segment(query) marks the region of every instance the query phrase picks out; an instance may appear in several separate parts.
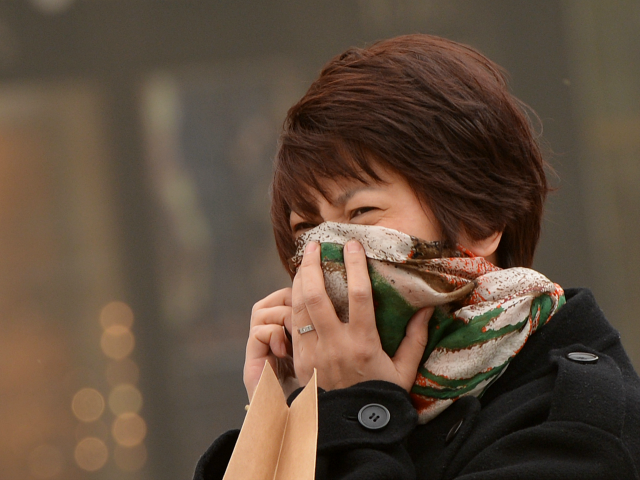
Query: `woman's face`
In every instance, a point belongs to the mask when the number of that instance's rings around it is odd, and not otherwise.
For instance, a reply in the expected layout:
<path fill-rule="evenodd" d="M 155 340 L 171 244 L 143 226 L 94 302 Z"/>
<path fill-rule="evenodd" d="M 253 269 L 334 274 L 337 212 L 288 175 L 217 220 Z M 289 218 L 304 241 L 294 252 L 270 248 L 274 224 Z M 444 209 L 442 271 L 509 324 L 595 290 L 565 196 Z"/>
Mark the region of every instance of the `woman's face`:
<path fill-rule="evenodd" d="M 344 223 L 382 226 L 400 231 L 427 241 L 441 240 L 440 229 L 429 207 L 420 201 L 405 180 L 395 172 L 379 167 L 373 168 L 383 182 L 363 183 L 355 179 L 326 180 L 322 185 L 327 194 L 328 199 L 315 190 L 311 194 L 320 214 L 315 218 L 306 218 L 303 214 L 293 211 L 290 216 L 290 225 L 295 237 L 325 221 Z"/>
<path fill-rule="evenodd" d="M 319 210 L 319 215 L 311 219 L 293 209 L 290 217 L 291 230 L 296 238 L 306 231 L 326 221 L 367 225 L 375 225 L 394 229 L 426 241 L 442 241 L 442 236 L 438 223 L 429 207 L 419 200 L 404 178 L 392 171 L 374 165 L 374 169 L 382 182 L 363 183 L 355 179 L 327 180 L 321 185 L 327 194 L 328 199 L 315 190 L 310 193 Z M 503 232 L 496 232 L 485 239 L 474 241 L 468 238 L 465 233 L 461 232 L 457 241 L 476 256 L 480 256 L 497 265 L 497 249 Z"/>

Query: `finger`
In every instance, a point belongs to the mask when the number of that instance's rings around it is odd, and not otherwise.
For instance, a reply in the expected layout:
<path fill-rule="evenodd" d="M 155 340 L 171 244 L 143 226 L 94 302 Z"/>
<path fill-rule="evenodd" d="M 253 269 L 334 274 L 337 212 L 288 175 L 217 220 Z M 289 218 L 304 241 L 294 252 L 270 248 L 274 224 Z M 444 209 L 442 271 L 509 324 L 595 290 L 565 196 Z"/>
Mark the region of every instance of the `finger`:
<path fill-rule="evenodd" d="M 255 303 L 252 310 L 252 314 L 256 311 L 261 309 L 285 305 L 286 306 L 291 306 L 291 288 L 284 288 L 274 292 Z"/>
<path fill-rule="evenodd" d="M 276 325 L 261 325 L 251 329 L 251 332 L 247 343 L 246 352 L 247 359 L 258 358 L 265 357 L 271 353 L 280 358 L 287 356 L 287 350 L 285 336 L 282 326 Z"/>
<path fill-rule="evenodd" d="M 416 312 L 408 323 L 405 336 L 392 360 L 400 377 L 404 381 L 403 387 L 409 391 L 414 382 L 421 359 L 427 344 L 428 336 L 428 324 L 434 310 L 434 307 L 426 307 Z"/>
<path fill-rule="evenodd" d="M 276 357 L 281 357 L 286 356 L 286 346 L 284 343 L 284 332 L 281 326 L 277 325 L 262 325 L 257 327 L 252 328 L 250 334 L 247 344 L 246 351 L 245 363 L 243 371 L 243 377 L 248 396 L 250 400 L 256 387 L 265 365 L 265 361 L 269 361 L 274 371 L 276 367 Z"/>
<path fill-rule="evenodd" d="M 292 307 L 281 305 L 279 306 L 264 308 L 257 310 L 251 315 L 251 327 L 269 324 L 276 324 L 282 326 L 289 322 L 288 319 L 291 315 Z"/>
<path fill-rule="evenodd" d="M 312 324 L 310 317 L 305 305 L 304 300 L 302 278 L 299 272 L 294 279 L 292 289 L 292 310 L 291 321 L 293 326 L 292 331 L 292 346 L 294 366 L 296 376 L 301 384 L 305 384 L 310 377 L 314 367 L 315 357 L 315 351 L 318 340 L 317 332 L 315 330 L 301 335 L 298 331 L 299 328 Z"/>
<path fill-rule="evenodd" d="M 246 359 L 243 371 L 243 380 L 248 397 L 250 402 L 252 398 L 267 361 L 269 362 L 273 370 L 276 371 L 277 367 L 277 357 L 271 354 L 265 357 L 250 359 Z"/>
<path fill-rule="evenodd" d="M 335 312 L 333 305 L 326 292 L 323 274 L 320 261 L 320 248 L 318 244 L 314 242 L 310 242 L 306 247 L 304 256 L 296 277 L 300 277 L 299 281 L 300 285 L 302 298 L 309 318 L 320 336 L 324 335 L 327 336 L 334 334 L 336 330 L 341 324 Z M 298 321 L 295 324 L 295 328 L 306 326 Z M 301 315 L 298 319 L 303 319 Z"/>
<path fill-rule="evenodd" d="M 312 323 L 308 313 L 304 299 L 302 275 L 296 274 L 293 281 L 292 290 L 291 328 L 290 332 L 294 338 L 298 335 L 297 329 Z"/>
<path fill-rule="evenodd" d="M 372 295 L 371 282 L 368 272 L 366 255 L 361 245 L 358 241 L 353 240 L 346 243 L 344 250 L 344 259 L 347 276 L 348 293 L 349 303 L 349 320 L 350 328 L 359 331 L 359 335 L 373 335 L 377 336 L 375 324 L 375 314 Z"/>

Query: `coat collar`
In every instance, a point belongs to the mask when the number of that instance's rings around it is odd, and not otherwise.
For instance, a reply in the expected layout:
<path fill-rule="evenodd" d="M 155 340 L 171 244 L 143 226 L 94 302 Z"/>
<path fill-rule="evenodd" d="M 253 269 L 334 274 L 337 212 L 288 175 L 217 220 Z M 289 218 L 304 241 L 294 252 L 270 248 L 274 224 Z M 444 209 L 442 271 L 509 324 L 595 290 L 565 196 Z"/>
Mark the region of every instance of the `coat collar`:
<path fill-rule="evenodd" d="M 592 292 L 588 289 L 566 289 L 565 294 L 567 302 L 540 330 L 530 337 L 526 344 L 513 360 L 504 373 L 486 392 L 480 401 L 484 404 L 503 393 L 526 383 L 542 375 L 547 371 L 555 367 L 549 355 L 550 351 L 577 344 L 600 351 L 619 341 L 620 335 L 610 324 L 597 304 Z"/>

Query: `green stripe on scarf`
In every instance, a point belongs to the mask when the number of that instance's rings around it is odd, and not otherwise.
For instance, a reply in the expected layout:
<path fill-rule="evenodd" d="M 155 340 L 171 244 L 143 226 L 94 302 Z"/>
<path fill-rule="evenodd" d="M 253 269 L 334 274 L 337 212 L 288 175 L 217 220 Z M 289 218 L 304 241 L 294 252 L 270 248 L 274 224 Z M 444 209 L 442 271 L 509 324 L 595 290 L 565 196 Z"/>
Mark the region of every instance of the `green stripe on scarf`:
<path fill-rule="evenodd" d="M 321 259 L 327 292 L 341 321 L 349 322 L 347 280 L 342 247 L 351 239 L 359 240 L 365 250 L 371 282 L 377 328 L 384 351 L 392 357 L 404 338 L 407 324 L 415 312 L 426 306 L 436 307 L 428 326 L 428 341 L 411 393 L 421 423 L 426 423 L 460 397 L 466 395 L 480 396 L 500 375 L 534 332 L 545 324 L 565 302 L 562 289 L 535 270 L 523 268 L 500 269 L 480 257 L 474 257 L 463 247 L 447 248 L 435 242 L 426 242 L 397 231 L 380 227 L 325 222 L 298 238 L 297 253 L 291 261 L 296 267 L 300 264 L 305 245 L 311 240 L 321 243 Z"/>

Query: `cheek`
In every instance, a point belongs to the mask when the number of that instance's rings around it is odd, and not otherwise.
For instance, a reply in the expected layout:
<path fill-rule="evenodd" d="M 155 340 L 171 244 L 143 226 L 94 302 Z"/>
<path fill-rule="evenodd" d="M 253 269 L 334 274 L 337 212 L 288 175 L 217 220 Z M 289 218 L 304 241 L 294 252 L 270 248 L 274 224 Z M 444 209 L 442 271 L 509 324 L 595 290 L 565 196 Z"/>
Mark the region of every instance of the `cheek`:
<path fill-rule="evenodd" d="M 400 219 L 398 227 L 396 229 L 425 241 L 429 241 L 429 242 L 441 240 L 441 234 L 440 230 L 437 226 L 436 222 L 432 219 L 419 206 L 416 208 L 406 209 Z"/>

